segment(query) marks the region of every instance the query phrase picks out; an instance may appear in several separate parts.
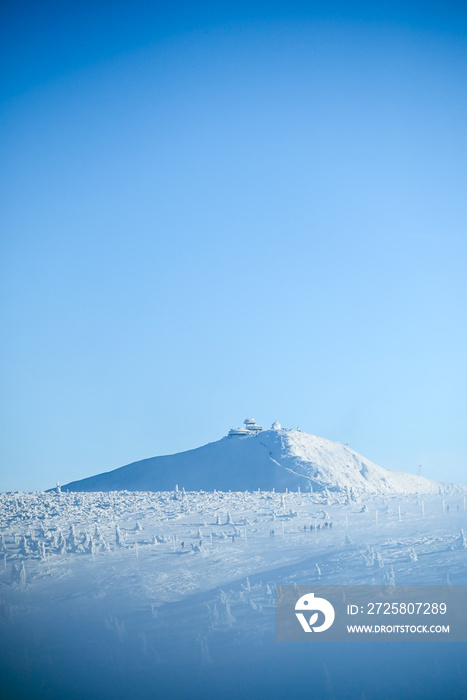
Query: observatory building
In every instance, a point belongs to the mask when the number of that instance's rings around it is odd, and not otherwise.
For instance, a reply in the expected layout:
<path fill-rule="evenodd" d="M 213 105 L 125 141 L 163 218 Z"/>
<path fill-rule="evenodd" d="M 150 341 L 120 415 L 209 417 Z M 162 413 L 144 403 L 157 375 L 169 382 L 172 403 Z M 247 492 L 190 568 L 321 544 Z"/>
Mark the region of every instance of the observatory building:
<path fill-rule="evenodd" d="M 262 426 L 258 425 L 255 420 L 251 418 L 244 419 L 245 428 L 234 428 L 230 429 L 227 437 L 240 437 L 244 436 L 255 435 L 262 431 Z"/>

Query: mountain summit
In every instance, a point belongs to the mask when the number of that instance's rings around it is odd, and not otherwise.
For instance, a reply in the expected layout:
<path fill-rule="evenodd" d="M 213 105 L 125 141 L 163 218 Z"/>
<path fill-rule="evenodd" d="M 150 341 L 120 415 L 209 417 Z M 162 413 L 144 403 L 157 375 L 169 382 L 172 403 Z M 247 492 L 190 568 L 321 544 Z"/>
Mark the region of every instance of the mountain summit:
<path fill-rule="evenodd" d="M 357 453 L 348 446 L 296 430 L 284 429 L 276 421 L 270 430 L 264 430 L 251 419 L 246 419 L 244 428 L 232 429 L 226 437 L 193 450 L 166 456 L 155 457 L 132 463 L 114 470 L 67 484 L 63 488 L 72 491 L 110 491 L 114 490 L 153 491 L 173 490 L 176 485 L 186 490 L 225 491 L 297 489 L 346 493 L 383 495 L 416 493 L 433 494 L 455 490 L 455 485 L 434 481 L 408 473 L 384 469 Z"/>

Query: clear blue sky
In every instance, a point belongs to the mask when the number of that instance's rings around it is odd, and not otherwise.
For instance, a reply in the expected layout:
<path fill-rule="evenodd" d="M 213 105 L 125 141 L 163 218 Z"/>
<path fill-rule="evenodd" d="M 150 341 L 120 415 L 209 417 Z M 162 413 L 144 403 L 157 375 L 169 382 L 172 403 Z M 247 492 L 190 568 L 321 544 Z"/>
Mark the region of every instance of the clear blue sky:
<path fill-rule="evenodd" d="M 7 2 L 2 5 L 1 230 L 1 437 L 0 490 L 41 489 L 111 469 L 145 457 L 185 450 L 218 439 L 249 413 L 267 427 L 274 421 L 345 443 L 385 467 L 415 471 L 420 463 L 425 476 L 467 482 L 466 347 L 467 4 L 463 2 L 292 2 L 254 3 L 119 3 Z"/>

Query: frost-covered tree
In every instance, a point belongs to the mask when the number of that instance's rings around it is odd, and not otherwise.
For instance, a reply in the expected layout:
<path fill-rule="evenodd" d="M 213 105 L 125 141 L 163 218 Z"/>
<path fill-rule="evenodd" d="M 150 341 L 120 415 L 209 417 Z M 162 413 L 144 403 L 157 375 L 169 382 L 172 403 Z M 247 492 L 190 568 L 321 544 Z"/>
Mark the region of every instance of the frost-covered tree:
<path fill-rule="evenodd" d="M 68 550 L 67 551 L 66 541 L 63 535 L 61 536 L 63 537 L 59 538 L 59 543 L 58 552 L 61 554 L 66 554 Z"/>
<path fill-rule="evenodd" d="M 416 562 L 418 561 L 418 557 L 414 549 L 412 548 L 411 548 L 408 553 L 410 561 L 412 562 Z"/>
<path fill-rule="evenodd" d="M 72 551 L 76 551 L 77 548 L 79 543 L 74 524 L 72 523 L 70 527 L 70 531 L 67 540 L 67 548 Z"/>
<path fill-rule="evenodd" d="M 374 566 L 375 560 L 375 554 L 373 549 L 371 546 L 367 546 L 367 547 L 363 555 L 365 562 L 366 567 L 370 567 Z"/>
<path fill-rule="evenodd" d="M 39 540 L 33 535 L 35 534 L 30 534 L 29 539 L 29 545 L 32 552 L 38 552 L 39 550 Z"/>
<path fill-rule="evenodd" d="M 41 542 L 40 540 L 38 549 L 40 558 L 41 560 L 45 560 L 47 557 L 45 548 L 45 544 L 42 540 Z"/>
<path fill-rule="evenodd" d="M 460 533 L 458 540 L 458 548 L 461 549 L 467 549 L 467 541 L 466 536 L 463 529 L 462 530 L 461 528 Z"/>
<path fill-rule="evenodd" d="M 386 570 L 384 573 L 383 580 L 385 585 L 390 586 L 394 586 L 395 584 L 395 573 L 392 565 L 391 564 L 390 571 Z"/>
<path fill-rule="evenodd" d="M 67 551 L 66 541 L 63 534 L 61 530 L 60 530 L 58 534 L 57 543 L 57 549 L 60 554 L 65 554 Z"/>
<path fill-rule="evenodd" d="M 84 539 L 82 543 L 83 550 L 89 552 L 91 551 L 92 543 L 92 538 L 91 534 L 87 531 L 85 533 Z"/>
<path fill-rule="evenodd" d="M 379 568 L 383 568 L 384 566 L 384 561 L 379 551 L 377 551 L 375 557 L 375 566 L 377 566 Z"/>
<path fill-rule="evenodd" d="M 13 583 L 17 584 L 21 588 L 25 588 L 27 581 L 26 571 L 24 561 L 22 561 L 13 565 L 11 573 Z"/>
<path fill-rule="evenodd" d="M 22 537 L 21 535 L 20 546 L 20 553 L 25 557 L 29 556 L 31 554 L 31 550 L 28 541 L 24 535 Z"/>
<path fill-rule="evenodd" d="M 223 627 L 231 627 L 234 622 L 236 621 L 233 615 L 232 615 L 229 602 L 228 597 L 225 592 L 221 590 L 220 593 L 220 603 L 219 618 L 220 622 Z"/>
<path fill-rule="evenodd" d="M 116 543 L 117 547 L 123 547 L 124 545 L 124 537 L 117 523 L 115 529 L 115 533 Z"/>

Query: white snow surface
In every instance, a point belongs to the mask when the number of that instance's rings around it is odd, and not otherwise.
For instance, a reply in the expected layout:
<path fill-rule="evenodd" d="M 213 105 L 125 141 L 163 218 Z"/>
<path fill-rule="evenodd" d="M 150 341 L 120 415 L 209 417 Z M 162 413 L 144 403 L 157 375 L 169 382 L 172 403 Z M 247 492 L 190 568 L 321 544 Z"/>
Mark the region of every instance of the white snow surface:
<path fill-rule="evenodd" d="M 346 493 L 382 495 L 397 494 L 434 494 L 455 492 L 465 487 L 430 480 L 416 475 L 382 468 L 343 444 L 295 430 L 264 430 L 255 436 L 225 438 L 196 449 L 176 454 L 145 459 L 105 473 L 67 484 L 63 488 L 71 491 L 170 490 L 177 484 L 187 490 L 248 490 L 296 489 L 320 491 L 327 490 Z"/>
<path fill-rule="evenodd" d="M 134 681 L 139 679 L 142 690 L 133 697 L 228 698 L 227 685 L 254 663 L 281 672 L 281 658 L 288 653 L 286 664 L 292 664 L 299 651 L 274 648 L 274 585 L 280 584 L 382 585 L 390 574 L 398 585 L 430 584 L 467 585 L 466 497 L 462 494 L 363 497 L 354 500 L 338 493 L 297 492 L 137 492 L 0 494 L 0 659 L 13 675 L 13 690 L 4 697 L 87 698 L 128 697 Z M 305 664 L 322 698 L 374 697 L 371 677 L 355 673 L 348 694 L 349 676 L 340 677 L 339 655 L 324 645 Z M 386 653 L 372 661 L 388 689 L 377 698 L 408 697 L 425 698 L 432 685 L 441 699 L 446 678 L 422 673 L 413 694 L 404 695 L 388 665 Z M 212 692 L 179 687 L 185 674 L 188 685 L 196 679 L 188 674 L 199 673 L 199 683 L 210 681 Z M 450 669 L 448 656 L 443 662 L 449 674 L 461 673 L 459 684 L 467 682 L 466 673 Z M 346 656 L 357 670 L 363 661 L 353 658 L 350 644 Z M 295 447 L 303 455 L 302 437 L 293 435 Z M 282 693 L 263 697 L 291 697 L 287 686 Z M 400 684 L 415 676 L 412 666 Z M 427 664 L 425 655 L 418 660 L 424 670 Z M 399 664 L 408 652 L 403 644 Z M 259 679 L 267 684 L 269 671 Z M 328 689 L 330 677 L 337 690 Z M 22 695 L 16 689 L 27 685 Z"/>

